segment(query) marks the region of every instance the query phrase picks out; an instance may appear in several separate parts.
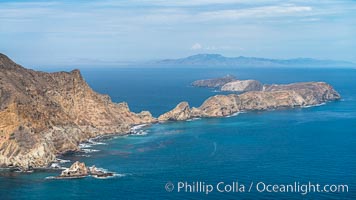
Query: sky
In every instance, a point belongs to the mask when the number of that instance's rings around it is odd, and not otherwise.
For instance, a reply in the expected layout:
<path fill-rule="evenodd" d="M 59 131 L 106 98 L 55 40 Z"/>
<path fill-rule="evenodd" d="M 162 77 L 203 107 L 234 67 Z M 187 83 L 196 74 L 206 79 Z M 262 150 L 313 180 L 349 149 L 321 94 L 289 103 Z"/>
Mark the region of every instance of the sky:
<path fill-rule="evenodd" d="M 178 58 L 201 53 L 215 53 L 230 57 L 247 56 L 284 59 L 289 58 L 307 57 L 321 59 L 343 60 L 356 62 L 356 0 L 193 0 L 83 0 L 71 1 L 67 0 L 45 1 L 38 0 L 22 1 L 14 0 L 10 1 L 0 0 L 0 52 L 5 54 L 21 64 L 28 66 L 79 65 L 120 64 L 130 62 L 139 62 L 170 58 Z"/>

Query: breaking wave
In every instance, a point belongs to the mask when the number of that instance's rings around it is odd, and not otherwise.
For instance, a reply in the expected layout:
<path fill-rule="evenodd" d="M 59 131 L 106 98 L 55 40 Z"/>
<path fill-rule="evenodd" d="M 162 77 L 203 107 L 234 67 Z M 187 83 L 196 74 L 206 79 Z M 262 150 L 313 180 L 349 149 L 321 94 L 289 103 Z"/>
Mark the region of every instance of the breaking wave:
<path fill-rule="evenodd" d="M 148 126 L 148 124 L 140 124 L 142 125 L 137 125 L 132 127 L 130 130 L 130 134 L 133 135 L 137 135 L 141 136 L 149 134 L 148 133 L 148 132 L 149 131 L 143 130 L 143 128 Z"/>

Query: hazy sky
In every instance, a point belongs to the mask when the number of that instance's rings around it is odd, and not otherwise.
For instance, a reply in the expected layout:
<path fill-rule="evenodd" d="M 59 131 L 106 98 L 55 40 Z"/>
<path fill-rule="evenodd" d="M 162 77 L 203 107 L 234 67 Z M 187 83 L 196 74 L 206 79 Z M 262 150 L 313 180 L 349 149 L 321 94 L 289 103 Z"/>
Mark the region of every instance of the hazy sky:
<path fill-rule="evenodd" d="M 227 56 L 250 56 L 276 58 L 310 57 L 314 58 L 346 60 L 356 62 L 356 1 L 352 0 L 198 0 L 124 0 L 92 1 L 88 0 L 70 1 L 8 1 L 0 0 L 0 52 L 4 53 L 25 66 L 66 65 L 91 63 L 95 64 L 128 61 L 140 61 L 167 58 L 176 58 L 201 53 L 218 53 Z"/>

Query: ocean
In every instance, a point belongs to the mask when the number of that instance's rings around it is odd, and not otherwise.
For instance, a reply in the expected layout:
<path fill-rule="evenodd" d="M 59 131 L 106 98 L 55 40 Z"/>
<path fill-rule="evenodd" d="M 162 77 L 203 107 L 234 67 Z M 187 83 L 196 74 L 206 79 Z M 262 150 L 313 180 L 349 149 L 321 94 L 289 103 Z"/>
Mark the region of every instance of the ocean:
<path fill-rule="evenodd" d="M 239 79 L 255 79 L 267 84 L 278 83 L 288 83 L 306 81 L 325 81 L 332 85 L 342 96 L 341 100 L 314 107 L 255 112 L 240 113 L 234 116 L 219 118 L 200 119 L 151 125 L 141 128 L 134 135 L 109 137 L 85 146 L 86 151 L 65 155 L 62 160 L 79 161 L 115 172 L 117 176 L 107 179 L 98 179 L 87 177 L 82 179 L 58 180 L 47 178 L 60 174 L 59 170 L 39 170 L 33 173 L 24 174 L 15 172 L 0 171 L 0 200 L 23 199 L 29 200 L 46 199 L 267 199 L 356 199 L 356 69 L 268 68 L 191 68 L 97 68 L 81 68 L 82 74 L 92 88 L 100 93 L 109 94 L 113 101 L 118 102 L 126 101 L 133 112 L 148 110 L 156 117 L 173 108 L 181 101 L 188 101 L 191 106 L 198 106 L 206 99 L 211 96 L 224 93 L 212 89 L 191 87 L 190 82 L 199 79 L 219 77 L 228 74 L 234 75 Z M 349 192 L 305 192 L 305 186 L 318 184 L 333 186 L 347 185 Z M 298 191 L 284 191 L 280 189 L 283 185 L 296 186 Z M 274 184 L 280 188 L 275 191 L 271 191 Z M 72 163 L 64 163 L 63 166 L 68 166 Z"/>

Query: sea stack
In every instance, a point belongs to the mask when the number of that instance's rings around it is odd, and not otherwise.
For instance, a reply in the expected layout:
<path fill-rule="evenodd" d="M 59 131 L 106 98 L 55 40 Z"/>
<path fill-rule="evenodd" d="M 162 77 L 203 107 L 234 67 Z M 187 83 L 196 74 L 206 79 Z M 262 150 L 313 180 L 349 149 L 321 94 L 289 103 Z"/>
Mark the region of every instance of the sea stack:
<path fill-rule="evenodd" d="M 88 169 L 85 164 L 78 161 L 77 161 L 71 165 L 70 168 L 66 169 L 63 171 L 61 173 L 59 177 L 60 178 L 79 178 L 84 177 L 88 175 Z"/>

